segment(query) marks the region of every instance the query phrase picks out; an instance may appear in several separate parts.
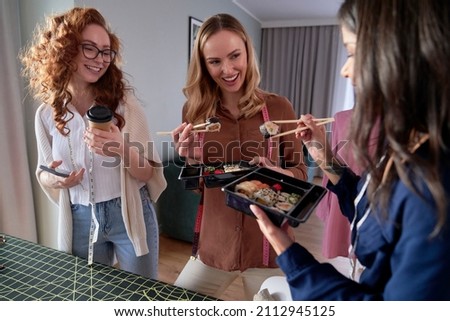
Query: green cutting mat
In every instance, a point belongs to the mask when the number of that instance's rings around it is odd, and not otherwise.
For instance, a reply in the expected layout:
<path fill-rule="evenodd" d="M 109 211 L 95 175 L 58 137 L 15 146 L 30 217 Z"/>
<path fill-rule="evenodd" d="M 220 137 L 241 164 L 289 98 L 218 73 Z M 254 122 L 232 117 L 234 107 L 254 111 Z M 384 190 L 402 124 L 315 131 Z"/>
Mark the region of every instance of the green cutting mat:
<path fill-rule="evenodd" d="M 0 264 L 4 266 L 4 270 L 0 270 L 0 300 L 11 300 L 15 301 L 36 300 L 49 301 L 53 300 L 62 301 L 105 301 L 122 300 L 139 301 L 148 300 L 152 301 L 201 300 L 213 301 L 217 299 L 158 281 L 153 280 L 104 265 L 95 263 L 89 267 L 86 260 L 49 248 L 27 241 L 6 235 L 7 242 L 0 246 Z"/>

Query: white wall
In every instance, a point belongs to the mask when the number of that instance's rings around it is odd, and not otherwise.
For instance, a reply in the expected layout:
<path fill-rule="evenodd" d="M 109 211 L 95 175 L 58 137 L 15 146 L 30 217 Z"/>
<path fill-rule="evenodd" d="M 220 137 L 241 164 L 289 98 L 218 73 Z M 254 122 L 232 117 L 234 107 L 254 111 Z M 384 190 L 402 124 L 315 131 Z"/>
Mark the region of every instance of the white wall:
<path fill-rule="evenodd" d="M 35 111 L 39 104 L 38 102 L 34 101 L 29 97 L 24 89 L 25 124 L 27 129 L 26 135 L 27 139 L 27 147 L 29 163 L 29 170 L 33 185 L 33 194 L 34 206 L 36 213 L 36 221 L 38 232 L 38 242 L 44 245 L 56 248 L 57 246 L 56 236 L 57 228 L 57 207 L 50 203 L 38 184 L 35 175 L 37 158 L 35 137 L 34 130 L 34 117 Z M 23 46 L 27 44 L 32 35 L 37 23 L 43 21 L 45 15 L 63 11 L 73 6 L 73 1 L 67 0 L 42 0 L 38 1 L 32 0 L 18 0 L 20 16 L 21 41 Z"/>
<path fill-rule="evenodd" d="M 62 12 L 74 6 L 95 7 L 104 15 L 121 40 L 123 47 L 124 69 L 136 91 L 138 97 L 144 105 L 152 134 L 161 156 L 164 160 L 172 158 L 172 150 L 169 137 L 157 137 L 155 132 L 171 130 L 181 122 L 181 109 L 184 102 L 184 97 L 181 90 L 185 81 L 188 59 L 189 16 L 204 20 L 211 15 L 223 12 L 232 14 L 242 22 L 253 39 L 258 53 L 260 48 L 261 28 L 259 23 L 244 12 L 229 0 L 135 0 L 131 1 L 113 0 L 17 0 L 20 6 L 22 43 L 27 43 L 37 22 L 41 22 L 46 14 Z M 38 229 L 39 243 L 56 249 L 57 217 L 56 207 L 50 203 L 37 184 L 34 173 L 37 159 L 34 132 L 34 112 L 38 103 L 26 98 L 28 151 L 30 162 L 30 174 L 35 182 L 33 187 Z"/>

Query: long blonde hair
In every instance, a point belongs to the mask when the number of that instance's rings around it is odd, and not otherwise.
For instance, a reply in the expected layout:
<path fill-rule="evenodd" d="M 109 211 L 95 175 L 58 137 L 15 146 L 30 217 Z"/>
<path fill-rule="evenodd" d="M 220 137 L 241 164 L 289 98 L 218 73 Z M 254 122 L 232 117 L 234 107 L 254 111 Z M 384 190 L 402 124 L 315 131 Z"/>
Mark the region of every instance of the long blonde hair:
<path fill-rule="evenodd" d="M 247 72 L 245 76 L 244 87 L 244 94 L 241 98 L 238 105 L 241 113 L 245 117 L 251 117 L 261 110 L 264 104 L 264 95 L 268 94 L 259 88 L 260 78 L 260 74 L 254 48 L 251 39 L 239 21 L 231 15 L 222 13 L 212 16 L 204 22 L 199 30 L 194 44 L 192 56 L 189 66 L 186 85 L 182 90 L 187 99 L 186 104 L 187 111 L 186 116 L 187 121 L 193 123 L 202 122 L 207 118 L 213 116 L 220 100 L 220 90 L 218 86 L 209 74 L 204 59 L 203 50 L 206 42 L 212 35 L 222 30 L 227 30 L 235 33 L 241 37 L 245 44 L 247 52 Z"/>

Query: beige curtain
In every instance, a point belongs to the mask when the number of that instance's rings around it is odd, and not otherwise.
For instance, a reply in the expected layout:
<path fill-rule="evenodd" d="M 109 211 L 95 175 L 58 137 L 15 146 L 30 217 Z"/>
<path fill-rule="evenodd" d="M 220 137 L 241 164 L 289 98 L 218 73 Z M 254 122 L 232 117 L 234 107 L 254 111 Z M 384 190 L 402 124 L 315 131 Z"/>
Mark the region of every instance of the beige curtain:
<path fill-rule="evenodd" d="M 339 76 L 340 69 L 345 60 L 345 54 L 338 26 L 314 26 L 310 27 L 264 28 L 262 34 L 261 65 L 262 75 L 262 86 L 268 90 L 287 97 L 293 105 L 295 110 L 298 115 L 310 113 L 317 117 L 331 117 L 336 109 L 340 110 L 333 105 L 343 103 L 345 80 Z"/>
<path fill-rule="evenodd" d="M 0 232 L 36 242 L 37 238 L 36 220 L 34 210 L 31 177 L 35 173 L 30 173 L 27 154 L 24 112 L 21 96 L 21 80 L 17 56 L 20 46 L 20 34 L 18 5 L 16 1 L 0 0 L 0 106 L 0 128 L 1 132 L 0 139 Z"/>

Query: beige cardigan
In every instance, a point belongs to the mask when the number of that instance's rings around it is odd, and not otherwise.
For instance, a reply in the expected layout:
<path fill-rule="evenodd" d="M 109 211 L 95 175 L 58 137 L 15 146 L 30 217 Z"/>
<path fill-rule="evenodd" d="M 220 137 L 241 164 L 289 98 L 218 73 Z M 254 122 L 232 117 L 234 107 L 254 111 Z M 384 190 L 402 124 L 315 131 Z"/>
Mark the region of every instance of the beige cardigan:
<path fill-rule="evenodd" d="M 47 105 L 43 104 L 37 109 L 35 120 L 35 128 L 38 151 L 38 164 L 36 172 L 37 179 L 43 190 L 50 200 L 59 207 L 58 226 L 58 249 L 70 253 L 72 252 L 72 214 L 68 189 L 53 189 L 44 187 L 40 180 L 41 169 L 39 169 L 39 164 L 49 164 L 52 160 L 52 138 L 46 130 L 41 114 L 44 108 L 51 108 Z M 138 186 L 139 182 L 131 176 L 121 163 L 120 175 L 121 179 L 121 192 L 122 214 L 125 226 L 129 237 L 134 247 L 137 256 L 145 255 L 149 252 L 146 240 L 146 230 L 144 222 L 142 205 Z M 140 142 L 144 148 L 144 157 L 158 164 L 162 164 L 160 158 L 157 152 L 155 144 L 152 142 L 146 116 L 141 105 L 133 95 L 127 95 L 124 103 L 121 107 L 124 112 L 125 125 L 121 133 L 128 133 L 131 142 Z M 167 185 L 164 175 L 162 166 L 154 168 L 152 179 L 147 182 L 147 184 L 152 202 L 156 202 L 161 194 L 165 189 Z"/>

